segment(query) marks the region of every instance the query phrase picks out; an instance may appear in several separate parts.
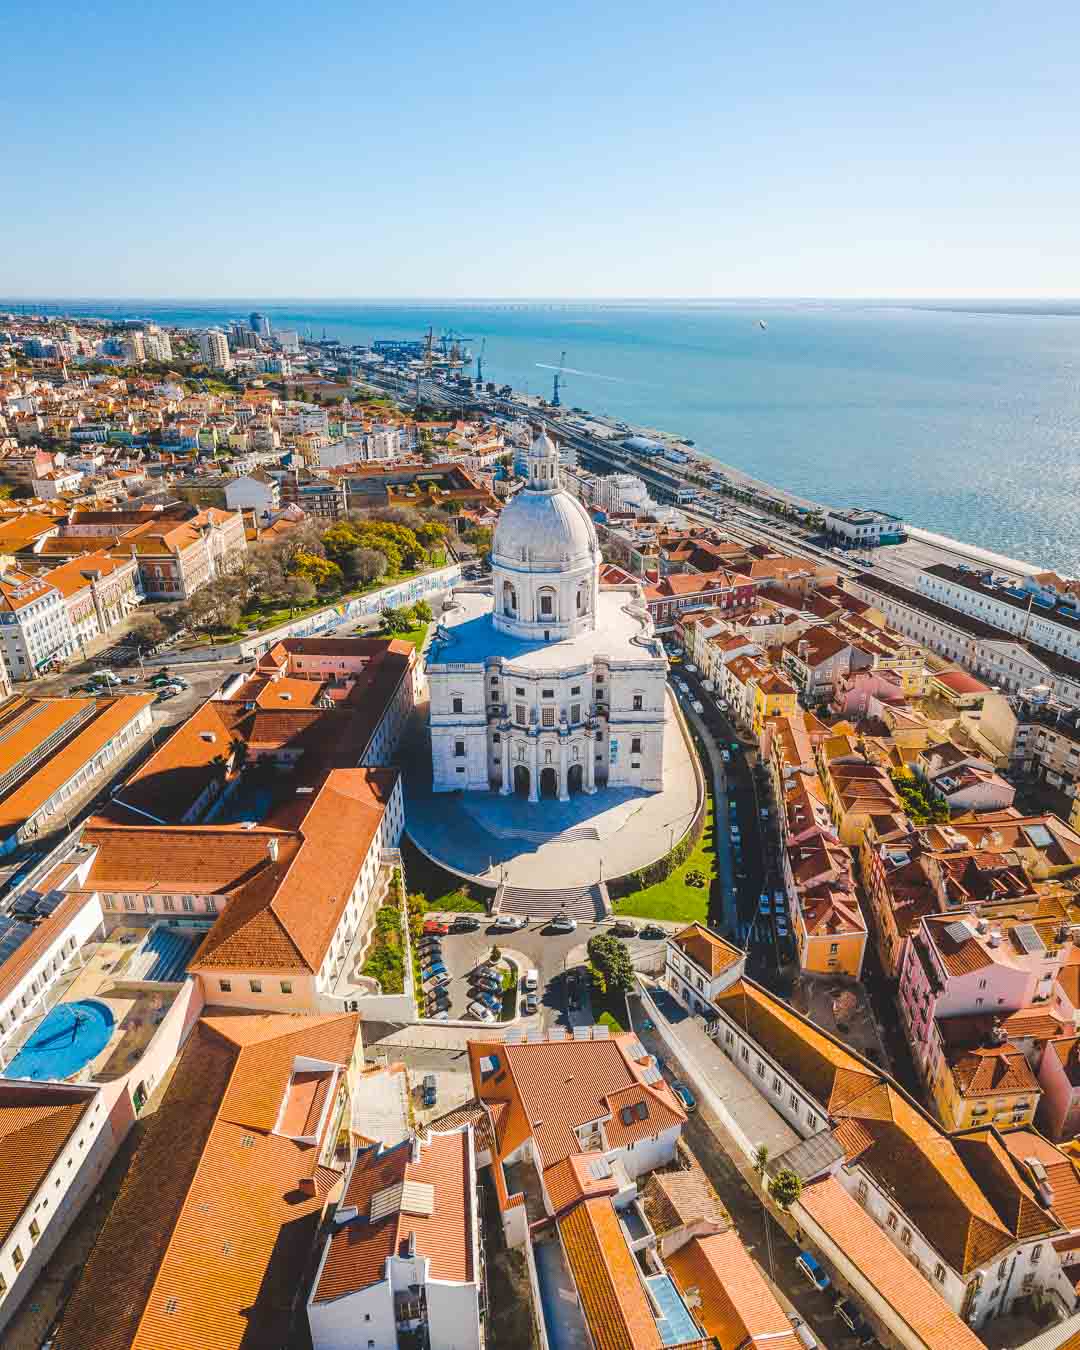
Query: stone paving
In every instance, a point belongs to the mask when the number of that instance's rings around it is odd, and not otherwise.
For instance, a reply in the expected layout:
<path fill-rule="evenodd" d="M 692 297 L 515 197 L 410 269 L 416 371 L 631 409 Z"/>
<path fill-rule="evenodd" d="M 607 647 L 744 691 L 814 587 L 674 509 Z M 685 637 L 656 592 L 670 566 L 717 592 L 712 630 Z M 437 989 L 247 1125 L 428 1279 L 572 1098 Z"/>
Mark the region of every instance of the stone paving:
<path fill-rule="evenodd" d="M 698 807 L 698 783 L 690 753 L 673 709 L 669 709 L 665 744 L 662 792 L 649 793 L 627 788 L 599 789 L 595 795 L 575 795 L 566 803 L 548 799 L 535 804 L 498 793 L 434 794 L 418 773 L 407 777 L 406 829 L 416 846 L 440 865 L 480 885 L 546 889 L 582 886 L 637 870 L 665 855 L 686 831 Z"/>

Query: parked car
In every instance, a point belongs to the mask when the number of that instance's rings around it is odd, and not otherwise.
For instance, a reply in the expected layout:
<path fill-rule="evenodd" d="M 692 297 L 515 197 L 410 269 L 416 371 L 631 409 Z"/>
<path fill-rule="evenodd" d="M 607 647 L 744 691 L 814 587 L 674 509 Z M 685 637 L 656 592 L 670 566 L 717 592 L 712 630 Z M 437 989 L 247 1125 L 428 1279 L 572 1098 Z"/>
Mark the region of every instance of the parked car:
<path fill-rule="evenodd" d="M 771 912 L 771 904 L 769 896 L 763 893 L 760 897 L 758 913 L 763 916 L 769 916 Z"/>
<path fill-rule="evenodd" d="M 721 757 L 724 763 L 729 763 L 731 758 L 730 752 L 727 749 L 721 750 Z"/>
<path fill-rule="evenodd" d="M 639 937 L 646 940 L 664 940 L 667 936 L 666 930 L 656 924 L 647 924 L 639 931 Z"/>
<path fill-rule="evenodd" d="M 613 936 L 620 937 L 634 937 L 638 936 L 638 930 L 635 924 L 626 919 L 619 919 L 612 926 L 610 931 Z"/>
<path fill-rule="evenodd" d="M 446 935 L 449 931 L 449 927 L 446 923 L 435 920 L 426 920 L 423 926 L 423 934 L 428 935 Z"/>
<path fill-rule="evenodd" d="M 179 691 L 170 687 L 166 687 L 158 690 L 155 701 L 160 702 L 167 701 L 178 696 Z"/>
<path fill-rule="evenodd" d="M 432 987 L 427 992 L 445 989 L 452 981 L 452 977 L 448 974 L 439 974 L 431 977 L 427 983 Z"/>
<path fill-rule="evenodd" d="M 549 931 L 556 933 L 571 933 L 576 931 L 577 927 L 577 921 L 570 917 L 564 914 L 560 914 L 552 918 L 549 925 Z"/>
<path fill-rule="evenodd" d="M 495 917 L 492 926 L 499 931 L 516 931 L 528 927 L 528 917 L 510 914 L 500 914 Z"/>
<path fill-rule="evenodd" d="M 691 701 L 691 707 L 700 717 L 704 712 L 704 708 L 702 704 L 699 700 L 695 699 Z"/>
<path fill-rule="evenodd" d="M 159 672 L 150 678 L 149 684 L 153 686 L 164 685 L 170 683 L 171 677 L 167 674 L 163 672 Z"/>
<path fill-rule="evenodd" d="M 446 1008 L 439 1011 L 427 1014 L 427 1020 L 438 1021 L 449 1021 L 449 1012 Z"/>
<path fill-rule="evenodd" d="M 430 1107 L 435 1105 L 437 1101 L 437 1084 L 435 1076 L 432 1072 L 424 1076 L 422 1087 L 422 1102 L 425 1107 Z"/>
<path fill-rule="evenodd" d="M 461 914 L 457 916 L 449 927 L 443 925 L 440 931 L 445 932 L 461 933 L 478 931 L 481 925 L 480 919 L 472 915 Z"/>
<path fill-rule="evenodd" d="M 678 1098 L 687 1112 L 692 1113 L 696 1111 L 697 1105 L 696 1099 L 688 1087 L 679 1081 L 675 1081 L 670 1085 L 672 1090 Z"/>
<path fill-rule="evenodd" d="M 484 1023 L 491 1023 L 496 1020 L 495 1016 L 490 1009 L 475 1001 L 469 1003 L 466 1010 L 469 1016 L 474 1019 Z"/>
<path fill-rule="evenodd" d="M 422 978 L 425 983 L 433 977 L 447 973 L 445 965 L 440 961 L 422 969 Z"/>
<path fill-rule="evenodd" d="M 820 1343 L 810 1328 L 801 1317 L 796 1314 L 790 1314 L 789 1319 L 796 1337 L 805 1350 L 819 1350 Z"/>
<path fill-rule="evenodd" d="M 528 1014 L 532 1014 L 536 1012 L 538 1008 L 538 998 L 535 993 L 531 993 L 525 996 L 524 1005 L 524 1011 Z"/>
<path fill-rule="evenodd" d="M 837 1316 L 849 1329 L 860 1345 L 864 1345 L 873 1339 L 873 1334 L 857 1305 L 845 1296 L 840 1296 L 834 1304 L 834 1311 Z"/>
<path fill-rule="evenodd" d="M 698 668 L 694 663 L 687 662 L 684 666 L 685 670 L 692 674 L 698 674 Z"/>
<path fill-rule="evenodd" d="M 823 1291 L 830 1287 L 831 1281 L 829 1277 L 812 1254 L 806 1251 L 800 1251 L 795 1262 L 796 1267 L 818 1291 Z"/>
<path fill-rule="evenodd" d="M 787 920 L 783 914 L 778 914 L 775 920 L 775 924 L 777 935 L 782 938 L 788 937 L 789 931 Z"/>

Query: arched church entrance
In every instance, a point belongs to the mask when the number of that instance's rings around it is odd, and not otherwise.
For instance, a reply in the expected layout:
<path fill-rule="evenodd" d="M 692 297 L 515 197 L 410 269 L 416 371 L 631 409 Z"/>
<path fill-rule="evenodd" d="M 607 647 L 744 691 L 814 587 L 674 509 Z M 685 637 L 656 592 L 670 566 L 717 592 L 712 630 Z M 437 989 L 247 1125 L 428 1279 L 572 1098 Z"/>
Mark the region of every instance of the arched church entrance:
<path fill-rule="evenodd" d="M 541 770 L 540 781 L 540 793 L 543 798 L 555 798 L 558 794 L 558 779 L 556 770 L 551 767 L 546 767 Z"/>
<path fill-rule="evenodd" d="M 583 766 L 579 763 L 574 763 L 569 766 L 567 784 L 569 793 L 580 793 L 583 789 Z"/>
<path fill-rule="evenodd" d="M 524 797 L 528 797 L 530 789 L 530 772 L 528 767 L 523 764 L 517 764 L 514 768 L 514 789 L 516 794 Z"/>

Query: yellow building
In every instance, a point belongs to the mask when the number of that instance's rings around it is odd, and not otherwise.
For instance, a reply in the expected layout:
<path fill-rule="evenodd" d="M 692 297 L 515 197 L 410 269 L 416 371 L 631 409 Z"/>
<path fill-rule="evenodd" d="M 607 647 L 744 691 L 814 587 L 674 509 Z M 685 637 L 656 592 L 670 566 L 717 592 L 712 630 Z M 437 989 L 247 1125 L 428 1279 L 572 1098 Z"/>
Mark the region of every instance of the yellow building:
<path fill-rule="evenodd" d="M 765 675 L 753 681 L 753 697 L 751 707 L 751 726 L 755 735 L 760 736 L 768 719 L 774 717 L 794 718 L 797 710 L 797 694 L 794 686 L 778 671 L 770 669 Z"/>
<path fill-rule="evenodd" d="M 855 979 L 860 979 L 866 946 L 867 930 L 857 898 L 853 892 L 822 887 L 800 897 L 795 919 L 795 932 L 800 968 L 806 971 L 825 974 L 845 974 Z"/>
<path fill-rule="evenodd" d="M 949 1031 L 949 1018 L 937 1023 L 945 1042 L 945 1053 L 930 1084 L 937 1112 L 946 1129 L 954 1131 L 993 1124 L 1000 1129 L 1032 1124 L 1041 1095 L 1041 1088 L 1023 1053 L 1005 1040 L 995 1041 L 993 1031 L 985 1039 L 992 1043 L 972 1045 L 963 1035 L 953 1036 Z M 969 1019 L 963 1018 L 955 1021 L 966 1023 Z"/>

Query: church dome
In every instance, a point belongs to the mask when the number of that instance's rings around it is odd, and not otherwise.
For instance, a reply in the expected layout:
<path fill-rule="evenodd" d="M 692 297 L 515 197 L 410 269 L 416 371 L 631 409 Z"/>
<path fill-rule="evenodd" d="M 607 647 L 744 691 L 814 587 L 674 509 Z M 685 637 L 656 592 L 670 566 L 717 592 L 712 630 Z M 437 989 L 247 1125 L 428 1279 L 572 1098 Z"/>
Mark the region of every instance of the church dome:
<path fill-rule="evenodd" d="M 541 433 L 530 448 L 527 459 L 529 483 L 501 512 L 494 534 L 491 554 L 493 565 L 503 564 L 516 570 L 569 570 L 598 561 L 599 549 L 595 528 L 586 508 L 560 486 L 557 450 L 546 434 Z"/>

